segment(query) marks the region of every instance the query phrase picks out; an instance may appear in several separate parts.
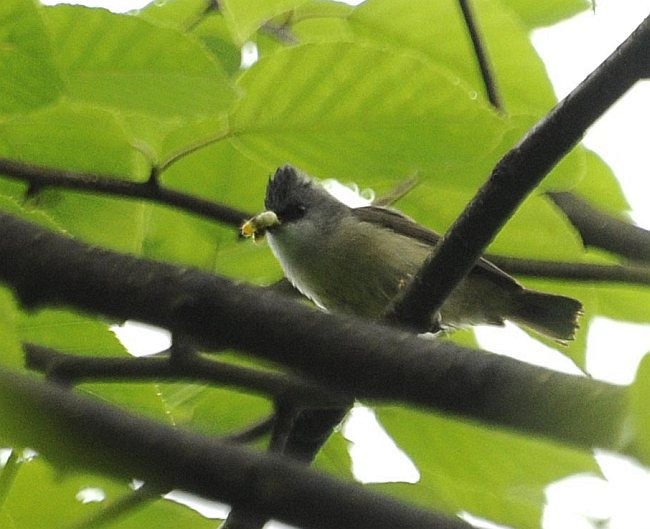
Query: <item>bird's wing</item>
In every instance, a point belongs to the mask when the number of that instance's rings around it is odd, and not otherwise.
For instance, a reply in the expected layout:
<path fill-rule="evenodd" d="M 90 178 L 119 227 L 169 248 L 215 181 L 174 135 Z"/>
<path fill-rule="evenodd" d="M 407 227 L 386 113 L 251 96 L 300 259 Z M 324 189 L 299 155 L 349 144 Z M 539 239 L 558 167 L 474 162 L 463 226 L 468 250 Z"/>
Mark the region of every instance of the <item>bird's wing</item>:
<path fill-rule="evenodd" d="M 418 224 L 408 217 L 395 210 L 374 206 L 364 206 L 366 207 L 353 208 L 352 212 L 359 220 L 378 225 L 402 235 L 416 239 L 433 247 L 440 241 L 440 235 L 433 231 Z M 484 258 L 480 258 L 476 264 L 472 273 L 479 273 L 493 282 L 508 288 L 518 289 L 522 286 L 511 276 Z"/>

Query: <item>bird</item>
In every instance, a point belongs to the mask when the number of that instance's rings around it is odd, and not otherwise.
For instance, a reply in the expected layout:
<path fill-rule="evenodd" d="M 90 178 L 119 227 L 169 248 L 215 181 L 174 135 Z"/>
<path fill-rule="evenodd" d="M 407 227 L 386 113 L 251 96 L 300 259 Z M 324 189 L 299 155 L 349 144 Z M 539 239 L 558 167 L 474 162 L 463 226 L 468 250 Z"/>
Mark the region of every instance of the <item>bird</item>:
<path fill-rule="evenodd" d="M 290 165 L 284 165 L 269 179 L 264 202 L 265 210 L 244 223 L 240 230 L 244 237 L 257 238 L 265 236 L 286 277 L 295 288 L 321 308 L 331 312 L 355 315 L 373 319 L 381 319 L 392 301 L 414 276 L 439 240 L 439 235 L 392 208 L 374 206 L 350 207 L 336 199 L 316 180 Z M 431 318 L 431 332 L 483 324 L 502 326 L 507 319 L 561 343 L 574 339 L 582 309 L 581 303 L 573 298 L 527 289 L 515 279 L 484 258 L 480 258 L 467 277 L 458 284 L 443 304 L 439 313 Z"/>

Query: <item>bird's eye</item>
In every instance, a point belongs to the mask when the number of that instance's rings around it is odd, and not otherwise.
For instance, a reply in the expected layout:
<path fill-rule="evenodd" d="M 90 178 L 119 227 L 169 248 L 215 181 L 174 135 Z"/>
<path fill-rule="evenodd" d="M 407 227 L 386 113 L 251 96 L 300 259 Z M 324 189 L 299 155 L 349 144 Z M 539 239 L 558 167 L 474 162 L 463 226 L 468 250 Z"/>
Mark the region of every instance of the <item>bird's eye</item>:
<path fill-rule="evenodd" d="M 306 210 L 305 206 L 301 204 L 290 204 L 282 211 L 280 216 L 283 222 L 289 222 L 301 218 L 304 214 Z"/>

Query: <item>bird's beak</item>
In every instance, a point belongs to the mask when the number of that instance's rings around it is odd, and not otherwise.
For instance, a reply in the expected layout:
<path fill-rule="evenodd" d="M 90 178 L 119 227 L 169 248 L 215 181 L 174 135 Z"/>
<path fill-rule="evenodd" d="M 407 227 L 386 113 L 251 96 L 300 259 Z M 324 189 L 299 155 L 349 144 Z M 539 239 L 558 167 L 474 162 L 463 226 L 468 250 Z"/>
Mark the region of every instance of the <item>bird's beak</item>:
<path fill-rule="evenodd" d="M 241 228 L 241 234 L 245 237 L 254 239 L 263 237 L 267 229 L 268 229 L 281 224 L 275 212 L 271 211 L 264 211 L 244 223 Z"/>

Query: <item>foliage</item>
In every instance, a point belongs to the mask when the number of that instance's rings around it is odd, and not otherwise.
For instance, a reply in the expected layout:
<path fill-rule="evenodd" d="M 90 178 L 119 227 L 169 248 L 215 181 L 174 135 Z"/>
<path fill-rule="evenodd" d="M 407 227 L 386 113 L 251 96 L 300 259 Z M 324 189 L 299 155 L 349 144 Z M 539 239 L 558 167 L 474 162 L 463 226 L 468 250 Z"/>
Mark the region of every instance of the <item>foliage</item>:
<path fill-rule="evenodd" d="M 42 7 L 31 0 L 4 0 L 0 5 L 0 156 L 50 167 L 103 174 L 135 182 L 146 182 L 152 167 L 160 167 L 162 185 L 253 212 L 260 207 L 267 179 L 277 165 L 289 162 L 318 177 L 351 182 L 382 195 L 416 172 L 421 182 L 398 206 L 421 223 L 441 232 L 453 221 L 499 159 L 556 102 L 543 66 L 530 44 L 529 31 L 537 25 L 552 23 L 587 6 L 580 0 L 538 3 L 528 0 L 479 0 L 475 5 L 507 112 L 501 114 L 490 107 L 456 1 L 369 0 L 355 9 L 325 0 L 222 1 L 222 12 L 206 9 L 207 2 L 195 0 L 156 1 L 139 12 L 124 15 L 76 6 Z M 599 472 L 590 454 L 534 439 L 398 407 L 380 410 L 379 418 L 420 469 L 422 480 L 416 484 L 383 485 L 382 490 L 448 513 L 466 511 L 518 528 L 538 527 L 547 484 L 576 472 Z M 0 178 L 0 208 L 102 246 L 268 285 L 282 274 L 265 246 L 241 243 L 234 230 L 165 206 L 53 188 L 25 197 L 26 185 Z M 609 212 L 624 215 L 627 206 L 614 175 L 600 159 L 579 145 L 551 173 L 538 193 L 529 198 L 496 239 L 491 251 L 515 256 L 581 262 L 616 263 L 613 257 L 585 249 L 567 219 L 541 195 L 544 190 L 576 190 L 596 201 L 605 196 Z M 227 434 L 265 416 L 269 402 L 234 391 L 182 383 L 94 384 L 82 386 L 90 394 L 170 424 L 212 434 Z M 82 505 L 74 496 L 86 486 L 101 487 L 109 500 L 129 491 L 128 486 L 92 474 L 58 475 L 40 458 L 18 458 L 9 484 L 7 466 L 0 470 L 0 526 L 18 529 L 65 526 L 97 512 L 104 502 Z M 0 294 L 0 364 L 21 371 L 21 341 L 31 341 L 79 354 L 120 356 L 128 354 L 109 329 L 110 321 L 60 310 L 26 313 L 5 289 Z M 583 368 L 587 331 L 594 316 L 647 322 L 648 290 L 640 287 L 580 286 L 558 280 L 545 280 L 544 290 L 568 293 L 582 299 L 586 309 L 578 341 L 561 351 Z M 212 523 L 173 503 L 159 501 L 114 523 L 109 527 L 209 527 Z M 317 460 L 318 467 L 349 480 L 350 472 L 341 434 L 336 432 Z M 641 426 L 640 451 L 645 454 L 650 443 L 641 404 L 647 391 L 644 374 L 633 395 L 634 411 Z M 248 69 L 239 68 L 239 49 L 248 41 L 256 42 L 260 59 Z M 0 425 L 12 412 L 0 406 Z M 37 502 L 42 508 L 36 511 L 26 508 Z"/>

